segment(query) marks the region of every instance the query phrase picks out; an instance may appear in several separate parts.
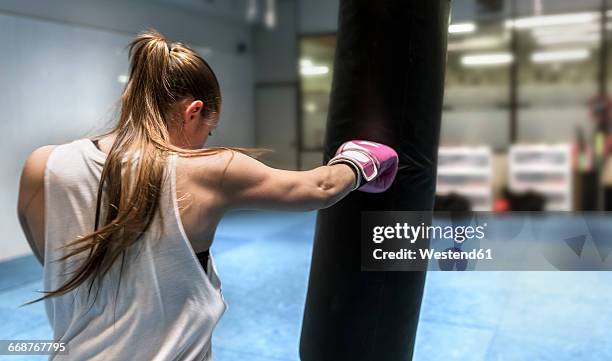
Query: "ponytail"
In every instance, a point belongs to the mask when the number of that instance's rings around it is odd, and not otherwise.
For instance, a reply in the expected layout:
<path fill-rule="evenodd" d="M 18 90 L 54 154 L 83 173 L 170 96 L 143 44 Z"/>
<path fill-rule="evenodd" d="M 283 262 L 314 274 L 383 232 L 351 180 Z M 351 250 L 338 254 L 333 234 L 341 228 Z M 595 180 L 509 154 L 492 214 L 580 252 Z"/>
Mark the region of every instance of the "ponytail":
<path fill-rule="evenodd" d="M 123 258 L 127 250 L 140 239 L 151 223 L 157 211 L 164 177 L 166 160 L 171 151 L 187 157 L 215 154 L 224 148 L 212 148 L 193 150 L 176 147 L 170 143 L 169 127 L 173 127 L 171 111 L 176 102 L 188 96 L 203 100 L 205 104 L 205 118 L 216 122 L 221 105 L 219 84 L 209 65 L 195 52 L 181 43 L 168 43 L 162 35 L 154 31 L 149 31 L 139 35 L 129 46 L 130 71 L 128 81 L 121 97 L 121 109 L 117 125 L 111 132 L 117 136 L 107 156 L 98 187 L 95 217 L 93 232 L 65 244 L 66 254 L 56 261 L 65 261 L 82 254 L 82 260 L 65 283 L 55 290 L 45 292 L 44 296 L 29 303 L 69 293 L 85 282 L 90 281 L 88 295 L 92 290 L 95 281 L 99 283 L 119 258 Z M 232 149 L 249 153 L 254 150 L 239 148 Z"/>

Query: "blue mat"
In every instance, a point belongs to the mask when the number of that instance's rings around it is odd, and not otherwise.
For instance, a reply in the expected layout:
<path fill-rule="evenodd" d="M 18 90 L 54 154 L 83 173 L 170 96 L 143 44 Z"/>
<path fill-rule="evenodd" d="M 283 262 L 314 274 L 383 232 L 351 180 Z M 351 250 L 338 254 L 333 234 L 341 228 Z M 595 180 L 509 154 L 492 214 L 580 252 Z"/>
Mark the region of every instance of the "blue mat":
<path fill-rule="evenodd" d="M 452 273 L 430 272 L 427 278 L 414 361 L 442 360 L 483 361 L 583 360 L 587 361 L 612 360 L 612 330 L 612 274 L 604 272 L 486 272 Z M 298 360 L 298 346 L 314 231 L 315 213 L 265 213 L 249 212 L 230 215 L 223 220 L 217 232 L 213 249 L 229 307 L 213 336 L 213 349 L 217 361 L 281 361 Z M 41 288 L 41 268 L 32 256 L 0 263 L 0 339 L 49 339 L 51 333 L 42 304 L 18 308 L 19 304 L 37 297 L 33 291 Z M 31 357 L 0 356 L 0 360 L 45 360 L 46 357 Z"/>

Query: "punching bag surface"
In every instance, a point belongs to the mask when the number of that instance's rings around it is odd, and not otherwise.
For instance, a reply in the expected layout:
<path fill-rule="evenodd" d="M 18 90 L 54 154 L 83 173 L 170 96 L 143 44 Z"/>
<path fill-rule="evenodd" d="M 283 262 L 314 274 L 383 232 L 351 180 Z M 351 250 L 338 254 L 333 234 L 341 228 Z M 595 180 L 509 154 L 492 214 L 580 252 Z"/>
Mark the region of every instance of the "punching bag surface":
<path fill-rule="evenodd" d="M 425 278 L 425 272 L 360 272 L 360 220 L 362 211 L 395 210 L 432 210 L 435 191 L 437 153 L 439 137 L 448 26 L 449 0 L 340 0 L 339 25 L 332 88 L 326 133 L 324 162 L 328 161 L 343 142 L 358 139 L 380 142 L 393 147 L 399 155 L 399 169 L 395 182 L 389 190 L 378 195 L 355 191 L 335 205 L 318 212 L 311 268 L 300 345 L 300 356 L 302 361 L 342 361 L 349 360 L 411 361 Z"/>

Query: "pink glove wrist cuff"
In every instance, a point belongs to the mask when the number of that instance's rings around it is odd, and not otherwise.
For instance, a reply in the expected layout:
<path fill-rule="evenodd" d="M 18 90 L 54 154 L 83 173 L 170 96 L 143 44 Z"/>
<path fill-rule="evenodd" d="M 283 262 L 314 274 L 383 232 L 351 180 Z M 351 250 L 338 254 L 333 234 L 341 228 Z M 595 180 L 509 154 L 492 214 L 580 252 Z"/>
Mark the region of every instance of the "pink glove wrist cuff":
<path fill-rule="evenodd" d="M 356 175 L 356 179 L 354 188 L 350 191 L 358 190 L 357 189 L 361 187 L 363 178 L 362 180 L 362 172 L 359 166 L 349 159 L 340 156 L 336 156 L 329 161 L 327 165 L 330 166 L 336 164 L 346 164 L 352 167 L 353 168 Z"/>

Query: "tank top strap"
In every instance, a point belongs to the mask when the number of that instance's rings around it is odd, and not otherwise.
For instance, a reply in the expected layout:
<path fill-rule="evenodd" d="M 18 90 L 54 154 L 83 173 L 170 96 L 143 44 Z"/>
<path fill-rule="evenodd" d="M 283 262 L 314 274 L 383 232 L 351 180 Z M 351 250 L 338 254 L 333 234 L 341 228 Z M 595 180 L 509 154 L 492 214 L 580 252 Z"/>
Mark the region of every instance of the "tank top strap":
<path fill-rule="evenodd" d="M 169 152 L 167 167 L 169 189 L 162 193 L 169 195 L 169 203 L 167 209 L 171 211 L 163 213 L 173 216 L 164 217 L 165 226 L 175 227 L 178 231 L 180 235 L 180 243 L 188 248 L 189 252 L 192 256 L 191 259 L 204 274 L 214 288 L 221 292 L 221 283 L 212 251 L 209 250 L 208 258 L 205 269 L 201 265 L 197 255 L 193 249 L 192 245 L 184 229 L 180 216 L 180 210 L 178 202 L 177 187 L 177 167 L 179 156 L 176 152 Z"/>

